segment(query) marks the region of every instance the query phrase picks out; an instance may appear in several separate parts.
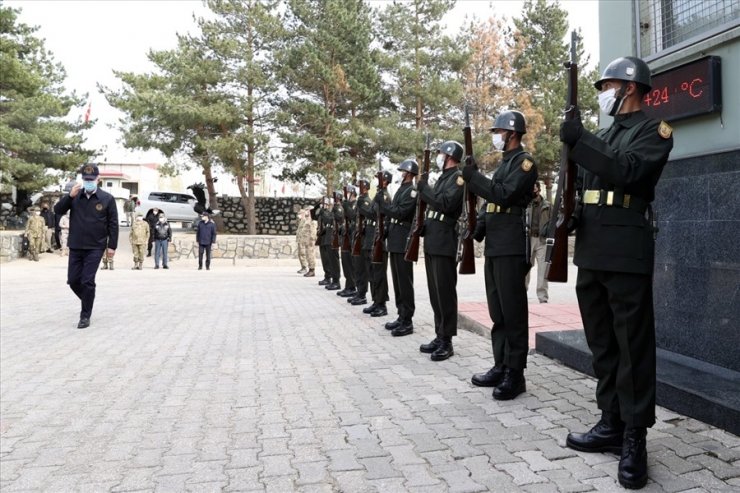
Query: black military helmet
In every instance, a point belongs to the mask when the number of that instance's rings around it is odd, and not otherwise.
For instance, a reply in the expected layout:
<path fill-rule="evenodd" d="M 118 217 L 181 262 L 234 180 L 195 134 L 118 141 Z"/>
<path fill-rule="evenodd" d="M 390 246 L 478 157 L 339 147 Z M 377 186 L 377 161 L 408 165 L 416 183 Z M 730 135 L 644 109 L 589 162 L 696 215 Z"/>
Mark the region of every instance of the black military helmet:
<path fill-rule="evenodd" d="M 446 154 L 454 159 L 459 162 L 461 161 L 463 156 L 464 152 L 463 148 L 461 144 L 455 141 L 446 141 L 439 145 L 437 151 Z"/>
<path fill-rule="evenodd" d="M 521 112 L 512 110 L 513 111 L 504 111 L 497 116 L 492 126 L 489 130 L 492 132 L 497 129 L 511 130 L 521 134 L 526 134 L 526 123 L 524 115 Z"/>
<path fill-rule="evenodd" d="M 365 179 L 359 179 L 357 182 L 357 186 L 362 188 L 366 190 L 369 189 L 369 181 Z"/>
<path fill-rule="evenodd" d="M 392 173 L 389 171 L 383 171 L 383 180 L 390 183 L 392 180 Z"/>
<path fill-rule="evenodd" d="M 347 185 L 347 193 L 350 194 L 356 194 L 358 193 L 357 188 L 353 185 Z"/>
<path fill-rule="evenodd" d="M 400 171 L 406 171 L 414 175 L 418 175 L 419 168 L 418 164 L 415 160 L 411 159 L 403 160 L 399 165 L 397 169 Z"/>
<path fill-rule="evenodd" d="M 620 80 L 634 82 L 642 86 L 647 93 L 651 88 L 651 77 L 650 70 L 647 64 L 639 58 L 630 56 L 618 58 L 609 63 L 603 72 L 600 79 L 593 84 L 597 90 L 601 90 L 602 83 L 607 80 Z"/>

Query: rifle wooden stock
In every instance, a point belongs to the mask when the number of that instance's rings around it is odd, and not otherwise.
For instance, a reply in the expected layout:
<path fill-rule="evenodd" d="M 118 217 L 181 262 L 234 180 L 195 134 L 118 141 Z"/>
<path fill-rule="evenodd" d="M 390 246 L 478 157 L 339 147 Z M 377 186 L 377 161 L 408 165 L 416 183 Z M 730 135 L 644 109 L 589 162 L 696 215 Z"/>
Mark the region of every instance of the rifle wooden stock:
<path fill-rule="evenodd" d="M 360 196 L 363 196 L 367 191 L 360 186 L 360 191 L 357 202 L 357 223 L 352 245 L 352 256 L 361 256 L 362 242 L 364 237 L 365 221 L 365 217 L 360 214 L 359 209 Z"/>
<path fill-rule="evenodd" d="M 385 233 L 384 230 L 384 217 L 379 206 L 376 217 L 376 226 L 371 261 L 373 263 L 383 263 L 383 241 Z M 383 174 L 380 170 L 377 175 L 378 181 L 378 186 L 377 193 L 382 194 L 385 187 L 383 185 Z"/>
<path fill-rule="evenodd" d="M 476 214 L 476 196 L 471 192 L 466 183 L 465 190 L 465 205 L 464 210 L 465 218 L 465 229 L 460 240 L 462 243 L 462 252 L 460 258 L 459 274 L 475 274 L 475 262 L 473 236 L 475 231 L 477 219 Z M 463 130 L 466 159 L 472 159 L 473 155 L 472 133 L 469 120 L 469 114 L 466 106 L 466 125 Z"/>
<path fill-rule="evenodd" d="M 576 164 L 568 158 L 571 146 L 564 143 L 561 149 L 560 169 L 558 177 L 558 188 L 553 209 L 558 214 L 553 214 L 549 223 L 546 256 L 546 272 L 545 276 L 549 282 L 567 282 L 568 276 L 568 224 L 573 214 L 575 207 L 575 186 Z M 564 65 L 569 71 L 565 119 L 570 120 L 576 118 L 576 111 L 578 95 L 578 73 L 576 59 L 576 34 L 573 30 L 571 45 L 571 60 Z"/>
<path fill-rule="evenodd" d="M 347 214 L 347 210 L 344 210 L 344 206 L 343 204 L 344 220 L 344 232 L 342 240 L 342 245 L 341 250 L 344 252 L 349 252 L 352 250 L 350 238 L 350 219 Z M 344 200 L 347 201 L 349 196 L 347 185 L 343 187 Z"/>
<path fill-rule="evenodd" d="M 418 260 L 421 233 L 424 226 L 424 220 L 426 208 L 426 203 L 421 200 L 420 194 L 418 194 L 413 228 L 408 238 L 404 258 L 404 260 L 411 262 L 417 262 Z M 429 136 L 427 134 L 427 142 L 424 150 L 424 154 L 422 174 L 425 176 L 429 173 L 430 163 L 430 159 Z"/>

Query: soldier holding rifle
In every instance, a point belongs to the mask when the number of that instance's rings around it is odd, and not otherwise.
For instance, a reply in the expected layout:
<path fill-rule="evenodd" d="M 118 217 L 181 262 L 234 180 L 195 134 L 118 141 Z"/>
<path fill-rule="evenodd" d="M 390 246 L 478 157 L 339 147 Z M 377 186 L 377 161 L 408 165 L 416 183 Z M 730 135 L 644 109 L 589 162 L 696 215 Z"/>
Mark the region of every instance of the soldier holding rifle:
<path fill-rule="evenodd" d="M 371 219 L 365 214 L 372 214 L 371 200 L 368 195 L 369 185 L 369 181 L 365 179 L 361 179 L 357 181 L 359 193 L 354 209 L 354 215 L 356 219 L 356 229 L 352 243 L 352 261 L 355 277 L 356 295 L 347 299 L 347 302 L 353 305 L 363 305 L 367 304 L 366 294 L 368 287 L 368 271 L 366 265 L 366 261 L 369 265 L 369 252 L 364 249 L 366 237 L 367 221 Z"/>
<path fill-rule="evenodd" d="M 672 130 L 666 123 L 649 119 L 642 110 L 643 97 L 651 88 L 650 69 L 642 59 L 626 56 L 612 61 L 595 84 L 601 110 L 615 117 L 612 125 L 594 134 L 583 128 L 579 115 L 563 123 L 560 130 L 560 140 L 570 146 L 569 156 L 580 168 L 580 200 L 573 218 L 576 235 L 574 263 L 578 266 L 576 290 L 586 337 L 593 356 L 593 367 L 597 378 L 596 401 L 603 414 L 598 423 L 587 433 L 569 433 L 566 443 L 568 447 L 585 452 L 611 452 L 621 454 L 618 470 L 618 480 L 623 487 L 641 489 L 647 482 L 646 430 L 655 423 L 656 357 L 652 285 L 654 261 L 654 236 L 650 203 L 654 200 L 655 188 L 673 145 Z"/>
<path fill-rule="evenodd" d="M 318 215 L 319 230 L 317 238 L 317 244 L 319 247 L 320 257 L 324 274 L 324 278 L 317 283 L 322 286 L 327 287 L 333 284 L 339 285 L 339 272 L 336 272 L 333 260 L 332 249 L 334 226 L 334 218 L 332 212 L 332 199 L 329 197 L 323 197 L 322 206 Z"/>
<path fill-rule="evenodd" d="M 373 230 L 369 243 L 370 247 L 368 273 L 373 304 L 362 311 L 373 317 L 387 316 L 386 302 L 389 301 L 389 292 L 387 276 L 388 254 L 385 245 L 387 228 L 386 219 L 379 207 L 378 202 L 387 199 L 387 185 L 391 183 L 392 175 L 387 171 L 378 171 L 378 189 L 371 205 Z M 366 228 L 366 235 L 369 234 Z"/>
<path fill-rule="evenodd" d="M 537 170 L 532 157 L 522 147 L 521 140 L 526 131 L 525 117 L 519 111 L 505 111 L 498 115 L 491 129 L 494 149 L 503 152 L 502 160 L 490 180 L 479 172 L 473 159 L 466 160 L 463 176 L 470 190 L 487 201 L 481 213 L 481 219 L 477 225 L 475 237 L 480 241 L 485 236 L 485 282 L 489 314 L 493 322 L 491 337 L 495 365 L 487 372 L 472 376 L 472 383 L 477 386 L 494 387 L 493 397 L 498 400 L 510 400 L 525 392 L 526 386 L 523 371 L 526 366 L 528 347 L 528 307 L 525 278 L 530 268 L 528 237 L 525 221 L 526 208 L 531 200 L 533 187 L 537 179 Z"/>
<path fill-rule="evenodd" d="M 417 194 L 413 186 L 413 180 L 418 175 L 419 167 L 415 160 L 407 159 L 400 163 L 398 169 L 401 173 L 402 181 L 391 202 L 382 199 L 388 196 L 380 194 L 381 198 L 377 202 L 383 214 L 389 219 L 387 245 L 390 258 L 391 276 L 393 283 L 394 295 L 398 316 L 397 320 L 385 324 L 385 328 L 392 331 L 392 336 L 403 336 L 413 333 L 413 327 L 412 320 L 415 309 L 413 277 L 413 263 L 405 260 L 406 242 L 409 235 L 416 208 L 416 198 Z"/>
<path fill-rule="evenodd" d="M 427 205 L 426 218 L 424 224 L 424 254 L 428 288 L 430 300 L 433 309 L 436 336 L 430 343 L 420 345 L 420 352 L 430 353 L 433 361 L 446 360 L 454 354 L 452 342 L 452 337 L 457 335 L 457 276 L 456 263 L 458 239 L 456 225 L 462 212 L 464 195 L 464 182 L 458 167 L 463 155 L 463 146 L 457 141 L 446 141 L 439 146 L 435 162 L 442 174 L 433 187 L 428 184 L 426 174 L 421 175 L 417 188 L 421 198 Z"/>
<path fill-rule="evenodd" d="M 338 296 L 349 298 L 353 297 L 357 294 L 355 273 L 352 262 L 351 249 L 351 239 L 355 231 L 356 209 L 356 200 L 357 194 L 354 186 L 348 185 L 343 187 L 344 196 L 341 205 L 343 212 L 343 224 L 341 228 L 341 268 L 344 274 L 345 280 L 345 285 L 343 290 L 337 292 Z"/>

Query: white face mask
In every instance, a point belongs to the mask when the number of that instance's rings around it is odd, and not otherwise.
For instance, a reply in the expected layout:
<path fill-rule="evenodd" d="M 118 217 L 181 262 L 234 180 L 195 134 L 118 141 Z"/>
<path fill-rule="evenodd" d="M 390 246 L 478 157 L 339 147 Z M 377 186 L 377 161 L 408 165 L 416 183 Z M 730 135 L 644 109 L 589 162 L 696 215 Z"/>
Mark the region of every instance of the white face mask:
<path fill-rule="evenodd" d="M 503 138 L 502 134 L 496 133 L 494 133 L 492 137 L 492 143 L 494 148 L 498 151 L 499 151 L 503 150 L 505 146 L 505 142 Z"/>
<path fill-rule="evenodd" d="M 616 102 L 617 104 L 616 89 L 612 88 L 598 94 L 598 100 L 599 106 L 602 111 L 610 115 L 613 115 L 617 112 L 613 112 Z"/>
<path fill-rule="evenodd" d="M 445 162 L 445 155 L 441 153 L 436 155 L 436 164 L 439 170 L 442 170 L 444 166 Z"/>

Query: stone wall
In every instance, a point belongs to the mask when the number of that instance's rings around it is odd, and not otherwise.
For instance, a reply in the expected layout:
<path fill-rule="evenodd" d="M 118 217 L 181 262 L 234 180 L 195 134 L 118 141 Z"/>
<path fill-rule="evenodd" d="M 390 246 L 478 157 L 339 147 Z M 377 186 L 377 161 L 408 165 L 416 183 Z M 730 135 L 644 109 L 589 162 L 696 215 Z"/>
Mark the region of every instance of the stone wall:
<path fill-rule="evenodd" d="M 261 197 L 256 197 L 256 235 L 295 235 L 297 223 L 297 212 L 306 205 L 312 206 L 318 202 L 319 198 L 307 198 L 287 197 L 283 198 Z M 245 234 L 247 230 L 246 214 L 239 197 L 219 197 L 219 205 L 224 222 L 226 233 Z"/>
<path fill-rule="evenodd" d="M 18 232 L 11 232 L 9 231 L 0 233 L 0 263 L 8 262 L 16 259 L 20 257 L 22 242 L 22 233 Z"/>

